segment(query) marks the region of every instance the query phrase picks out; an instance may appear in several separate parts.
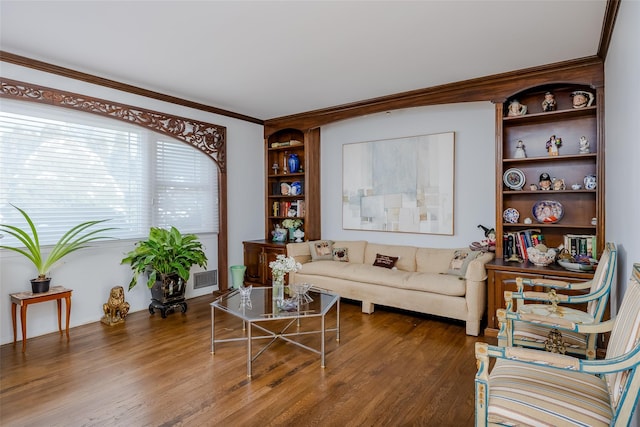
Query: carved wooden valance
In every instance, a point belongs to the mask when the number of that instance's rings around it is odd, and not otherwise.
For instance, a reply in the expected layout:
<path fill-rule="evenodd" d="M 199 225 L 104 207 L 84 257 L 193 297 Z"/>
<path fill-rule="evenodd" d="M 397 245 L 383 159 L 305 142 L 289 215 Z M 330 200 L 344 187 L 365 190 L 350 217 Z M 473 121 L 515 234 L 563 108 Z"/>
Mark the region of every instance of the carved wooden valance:
<path fill-rule="evenodd" d="M 187 143 L 204 152 L 216 162 L 222 174 L 226 174 L 226 127 L 198 121 L 109 101 L 8 79 L 0 77 L 0 97 L 30 101 L 78 110 L 116 119 L 141 126 Z"/>

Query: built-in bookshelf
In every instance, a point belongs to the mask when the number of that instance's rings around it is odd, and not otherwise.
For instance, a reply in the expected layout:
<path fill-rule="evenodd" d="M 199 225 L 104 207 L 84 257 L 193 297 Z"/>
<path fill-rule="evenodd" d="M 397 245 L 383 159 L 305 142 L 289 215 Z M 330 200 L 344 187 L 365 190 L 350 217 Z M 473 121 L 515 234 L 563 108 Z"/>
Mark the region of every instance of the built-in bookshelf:
<path fill-rule="evenodd" d="M 270 135 L 266 136 L 266 168 L 265 237 L 266 241 L 272 239 L 272 231 L 277 227 L 282 227 L 283 222 L 287 219 L 299 220 L 303 223 L 300 228 L 305 234 L 305 240 L 320 239 L 320 198 L 319 155 L 320 151 L 319 136 L 319 129 L 315 129 L 304 132 L 296 129 L 285 129 L 277 131 Z"/>
<path fill-rule="evenodd" d="M 516 289 L 512 281 L 516 277 L 553 279 L 574 282 L 589 280 L 594 273 L 570 271 L 555 263 L 545 266 L 537 266 L 527 260 L 527 248 L 543 243 L 550 248 L 565 248 L 575 257 L 583 256 L 597 258 L 604 247 L 604 154 L 603 109 L 604 89 L 568 80 L 562 82 L 528 86 L 520 92 L 514 93 L 502 102 L 496 102 L 496 259 L 488 264 L 488 317 L 486 335 L 495 336 L 498 328 L 496 310 L 504 306 L 504 291 Z M 574 98 L 579 92 L 585 97 L 586 103 L 574 106 Z M 545 99 L 553 99 L 555 105 L 546 109 Z M 586 81 L 600 79 L 596 73 L 585 77 Z"/>

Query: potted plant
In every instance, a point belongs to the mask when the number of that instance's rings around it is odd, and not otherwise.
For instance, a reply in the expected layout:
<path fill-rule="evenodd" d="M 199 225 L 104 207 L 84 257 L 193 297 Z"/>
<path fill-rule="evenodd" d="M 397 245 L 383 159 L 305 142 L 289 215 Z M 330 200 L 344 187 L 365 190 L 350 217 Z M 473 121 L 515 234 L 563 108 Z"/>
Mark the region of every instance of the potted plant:
<path fill-rule="evenodd" d="M 186 312 L 187 306 L 184 296 L 191 267 L 195 265 L 206 268 L 207 258 L 196 235 L 192 234 L 181 234 L 177 228 L 166 229 L 151 227 L 147 240 L 138 242 L 135 249 L 126 254 L 120 264 L 129 264 L 134 274 L 129 284 L 129 291 L 137 285 L 139 274 L 148 273 L 147 286 L 151 289 L 152 301 L 148 308 L 152 315 L 156 308 L 161 310 L 162 318 L 166 317 L 167 310 L 182 307 L 182 312 Z"/>
<path fill-rule="evenodd" d="M 87 243 L 98 240 L 110 238 L 99 234 L 115 228 L 94 229 L 93 227 L 108 220 L 97 220 L 84 222 L 75 226 L 65 233 L 51 249 L 48 256 L 44 257 L 37 230 L 29 215 L 23 210 L 13 205 L 22 215 L 30 227 L 28 231 L 14 225 L 0 224 L 0 232 L 13 236 L 23 244 L 25 249 L 10 246 L 0 245 L 0 248 L 7 249 L 23 255 L 31 261 L 37 269 L 38 277 L 31 280 L 33 293 L 48 292 L 51 278 L 46 276 L 50 269 L 61 259 L 67 255 L 80 249 L 87 247 Z"/>

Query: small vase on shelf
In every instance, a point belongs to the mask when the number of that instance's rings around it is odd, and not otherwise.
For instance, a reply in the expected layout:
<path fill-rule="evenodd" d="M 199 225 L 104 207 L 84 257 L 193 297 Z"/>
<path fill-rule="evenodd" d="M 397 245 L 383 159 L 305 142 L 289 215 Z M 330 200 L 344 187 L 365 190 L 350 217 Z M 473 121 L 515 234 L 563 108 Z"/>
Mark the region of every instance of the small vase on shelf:
<path fill-rule="evenodd" d="M 295 228 L 289 228 L 288 231 L 288 236 L 290 241 L 294 241 L 295 239 L 295 233 L 297 229 Z"/>
<path fill-rule="evenodd" d="M 289 172 L 292 173 L 297 173 L 299 170 L 300 164 L 300 160 L 298 155 L 294 153 L 288 155 L 288 162 Z"/>

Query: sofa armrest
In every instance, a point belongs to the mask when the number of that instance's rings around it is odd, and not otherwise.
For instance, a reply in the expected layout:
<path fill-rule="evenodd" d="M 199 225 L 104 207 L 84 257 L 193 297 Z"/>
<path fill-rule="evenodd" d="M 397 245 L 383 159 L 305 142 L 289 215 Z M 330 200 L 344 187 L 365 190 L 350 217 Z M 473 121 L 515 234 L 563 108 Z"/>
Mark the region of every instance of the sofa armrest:
<path fill-rule="evenodd" d="M 480 282 L 486 280 L 487 276 L 485 265 L 489 262 L 494 258 L 494 252 L 485 252 L 469 263 L 465 276 L 465 279 L 473 281 Z"/>
<path fill-rule="evenodd" d="M 303 242 L 299 243 L 288 243 L 286 246 L 288 256 L 292 256 L 298 262 L 302 264 L 306 263 L 311 261 L 311 255 L 310 248 L 308 242 Z"/>

